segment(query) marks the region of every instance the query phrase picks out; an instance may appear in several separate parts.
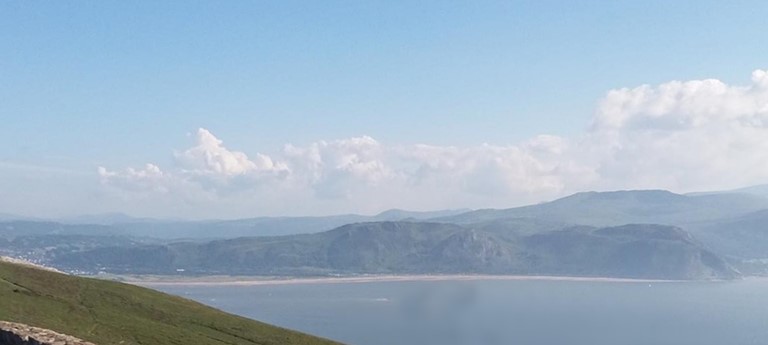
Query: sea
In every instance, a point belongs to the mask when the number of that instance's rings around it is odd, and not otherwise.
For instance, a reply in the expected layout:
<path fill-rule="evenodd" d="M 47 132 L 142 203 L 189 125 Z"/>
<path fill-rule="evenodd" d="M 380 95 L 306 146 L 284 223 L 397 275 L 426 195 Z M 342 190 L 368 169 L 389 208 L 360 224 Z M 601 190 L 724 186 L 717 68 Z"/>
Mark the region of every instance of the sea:
<path fill-rule="evenodd" d="M 328 282 L 268 285 L 156 285 L 155 289 L 192 299 L 234 314 L 350 344 L 369 345 L 492 345 L 531 344 L 608 345 L 711 345 L 768 344 L 768 279 L 746 279 L 726 282 L 644 282 L 521 280 L 420 281 L 387 281 L 332 283 Z"/>

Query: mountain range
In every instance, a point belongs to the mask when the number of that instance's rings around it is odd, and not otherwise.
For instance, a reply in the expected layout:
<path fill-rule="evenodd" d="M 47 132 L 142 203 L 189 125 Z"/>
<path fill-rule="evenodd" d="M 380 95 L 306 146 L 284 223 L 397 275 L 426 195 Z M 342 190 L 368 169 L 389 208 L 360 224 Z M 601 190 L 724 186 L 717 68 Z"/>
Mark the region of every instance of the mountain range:
<path fill-rule="evenodd" d="M 179 274 L 303 275 L 455 273 L 565 275 L 676 279 L 723 279 L 736 277 L 740 274 L 768 274 L 763 263 L 768 249 L 768 198 L 762 197 L 757 187 L 748 191 L 698 193 L 683 195 L 661 190 L 586 192 L 539 204 L 506 209 L 460 210 L 429 212 L 388 211 L 374 216 L 346 215 L 323 217 L 271 217 L 217 221 L 174 221 L 142 220 L 125 222 L 94 224 L 30 221 L 0 221 L 0 252 L 21 256 L 73 271 L 88 272 Z"/>
<path fill-rule="evenodd" d="M 56 262 L 59 267 L 123 273 L 172 274 L 180 270 L 193 275 L 339 275 L 362 274 L 492 274 L 551 275 L 664 279 L 732 279 L 740 274 L 720 257 L 705 248 L 688 233 L 679 228 L 661 225 L 628 225 L 604 228 L 574 227 L 527 236 L 505 236 L 453 224 L 416 222 L 375 222 L 345 225 L 334 230 L 315 234 L 230 239 L 203 243 L 184 242 L 165 245 L 148 245 L 128 247 L 107 247 L 72 253 L 58 257 Z"/>

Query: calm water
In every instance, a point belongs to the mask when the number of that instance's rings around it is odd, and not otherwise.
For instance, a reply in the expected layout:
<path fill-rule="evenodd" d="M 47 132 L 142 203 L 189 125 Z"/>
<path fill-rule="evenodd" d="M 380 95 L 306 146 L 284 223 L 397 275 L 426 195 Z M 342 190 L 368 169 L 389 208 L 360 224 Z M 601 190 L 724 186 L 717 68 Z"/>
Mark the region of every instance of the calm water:
<path fill-rule="evenodd" d="M 637 283 L 545 281 L 401 282 L 250 286 L 162 286 L 157 289 L 196 300 L 239 315 L 353 344 L 369 345 L 478 344 L 542 344 L 599 345 L 634 344 L 715 345 L 768 344 L 768 280 L 746 280 L 734 282 L 699 283 Z"/>

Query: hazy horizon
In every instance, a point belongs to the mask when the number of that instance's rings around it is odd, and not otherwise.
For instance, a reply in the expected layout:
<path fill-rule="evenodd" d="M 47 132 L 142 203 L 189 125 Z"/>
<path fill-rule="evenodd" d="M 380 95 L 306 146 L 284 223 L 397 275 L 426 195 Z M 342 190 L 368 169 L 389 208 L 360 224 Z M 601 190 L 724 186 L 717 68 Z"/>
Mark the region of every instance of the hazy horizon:
<path fill-rule="evenodd" d="M 752 40 L 768 3 L 750 2 L 751 11 L 737 11 L 737 6 L 712 2 L 651 2 L 642 4 L 489 2 L 479 4 L 407 3 L 369 4 L 279 4 L 242 2 L 229 4 L 111 3 L 94 4 L 9 2 L 1 5 L 0 99 L 0 212 L 51 219 L 114 212 L 153 218 L 218 219 L 292 215 L 371 214 L 394 208 L 417 211 L 466 208 L 505 208 L 541 202 L 588 190 L 663 189 L 679 193 L 732 189 L 768 183 L 768 73 L 764 50 Z"/>
<path fill-rule="evenodd" d="M 536 205 L 555 201 L 582 193 L 600 193 L 623 192 L 652 191 L 662 191 L 684 196 L 694 196 L 711 194 L 731 193 L 751 195 L 757 198 L 767 198 L 768 184 L 747 186 L 728 190 L 715 190 L 695 191 L 681 194 L 662 189 L 590 190 L 581 191 L 551 199 L 533 203 L 494 208 L 461 208 L 439 209 L 405 209 L 396 207 L 384 209 L 370 213 L 358 213 L 350 212 L 319 214 L 272 214 L 216 218 L 212 217 L 192 217 L 188 218 L 176 217 L 154 217 L 117 211 L 98 213 L 88 213 L 48 217 L 9 213 L 0 211 L 0 220 L 63 221 L 69 223 L 86 223 L 93 221 L 98 224 L 119 223 L 124 220 L 171 221 L 228 221 L 259 218 L 279 218 L 324 217 L 347 216 L 351 215 L 356 216 L 373 217 L 396 211 L 414 213 L 450 212 L 457 214 L 486 209 L 506 209 Z"/>

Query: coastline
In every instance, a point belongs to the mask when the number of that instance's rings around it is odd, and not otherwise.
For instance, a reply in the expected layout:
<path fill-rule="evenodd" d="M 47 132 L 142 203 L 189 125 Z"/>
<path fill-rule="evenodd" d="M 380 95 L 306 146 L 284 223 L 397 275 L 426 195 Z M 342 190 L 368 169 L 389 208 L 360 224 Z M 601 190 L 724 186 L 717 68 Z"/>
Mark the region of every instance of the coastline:
<path fill-rule="evenodd" d="M 125 283 L 149 287 L 154 286 L 170 286 L 174 285 L 197 286 L 248 286 L 271 285 L 313 284 L 341 284 L 387 282 L 422 282 L 445 281 L 560 281 L 583 282 L 630 283 L 670 283 L 691 282 L 686 280 L 672 280 L 604 277 L 547 276 L 541 275 L 463 275 L 459 274 L 431 275 L 377 275 L 355 276 L 325 277 L 282 277 L 260 276 L 211 276 L 189 277 L 167 276 L 120 276 L 115 279 Z"/>

